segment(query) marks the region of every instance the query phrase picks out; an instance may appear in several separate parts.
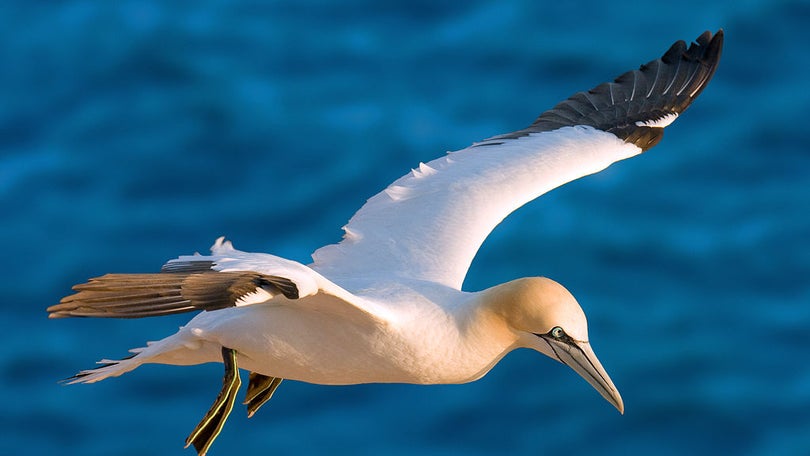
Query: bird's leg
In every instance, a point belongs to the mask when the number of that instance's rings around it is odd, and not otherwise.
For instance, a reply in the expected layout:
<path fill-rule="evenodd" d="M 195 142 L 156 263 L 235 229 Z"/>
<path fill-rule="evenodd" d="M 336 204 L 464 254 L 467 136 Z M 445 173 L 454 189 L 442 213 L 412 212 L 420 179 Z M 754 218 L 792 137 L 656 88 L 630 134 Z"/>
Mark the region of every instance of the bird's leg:
<path fill-rule="evenodd" d="M 186 448 L 193 444 L 199 455 L 204 456 L 213 442 L 220 432 L 235 402 L 237 392 L 241 384 L 237 363 L 237 355 L 235 350 L 223 346 L 222 353 L 225 372 L 223 379 L 223 386 L 213 404 L 200 422 L 186 440 Z"/>
<path fill-rule="evenodd" d="M 275 377 L 270 377 L 250 371 L 248 388 L 245 400 L 242 404 L 247 405 L 248 418 L 252 417 L 258 409 L 270 399 L 283 379 Z"/>

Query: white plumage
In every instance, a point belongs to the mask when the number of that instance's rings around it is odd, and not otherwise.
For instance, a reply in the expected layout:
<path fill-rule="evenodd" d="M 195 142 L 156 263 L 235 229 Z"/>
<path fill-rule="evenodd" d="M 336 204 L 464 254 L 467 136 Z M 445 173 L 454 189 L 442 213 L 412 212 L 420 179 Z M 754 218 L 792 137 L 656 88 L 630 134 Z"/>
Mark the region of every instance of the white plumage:
<path fill-rule="evenodd" d="M 701 35 L 690 48 L 678 41 L 660 58 L 587 92 L 578 93 L 543 114 L 527 129 L 488 139 L 418 166 L 366 202 L 344 228 L 343 241 L 314 251 L 312 264 L 305 265 L 269 254 L 240 252 L 220 237 L 207 255 L 182 256 L 167 263 L 159 274 L 109 274 L 74 287 L 77 292 L 49 309 L 52 317 L 84 316 L 133 318 L 202 310 L 174 335 L 132 351 L 134 356 L 76 374 L 69 383 L 90 383 L 122 374 L 146 363 L 186 365 L 221 360 L 225 366 L 223 389 L 206 416 L 186 440 L 204 455 L 232 409 L 240 381 L 238 368 L 251 371 L 246 402 L 250 416 L 269 399 L 283 378 L 321 384 L 351 384 L 372 382 L 457 383 L 473 381 L 484 375 L 508 352 L 519 347 L 532 348 L 573 368 L 622 412 L 622 398 L 590 348 L 586 318 L 573 296 L 563 286 L 547 278 L 524 278 L 474 293 L 460 290 L 473 257 L 492 229 L 514 210 L 554 188 L 638 154 L 659 142 L 664 127 L 676 119 L 709 82 L 720 58 L 723 33 Z"/>

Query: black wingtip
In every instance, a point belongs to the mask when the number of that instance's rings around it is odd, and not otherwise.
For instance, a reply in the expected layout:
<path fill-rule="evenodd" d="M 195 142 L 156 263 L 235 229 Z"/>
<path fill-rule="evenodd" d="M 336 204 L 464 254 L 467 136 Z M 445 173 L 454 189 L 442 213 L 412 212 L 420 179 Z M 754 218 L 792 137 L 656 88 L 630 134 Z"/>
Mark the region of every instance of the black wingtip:
<path fill-rule="evenodd" d="M 634 144 L 645 151 L 656 145 L 662 139 L 664 127 L 670 122 L 661 125 L 656 122 L 666 117 L 683 113 L 702 92 L 716 72 L 722 52 L 724 36 L 723 28 L 713 34 L 707 30 L 688 46 L 681 40 L 676 42 L 658 59 L 641 66 L 638 70 L 625 73 L 616 79 L 613 84 L 625 84 L 632 79 L 634 90 L 637 86 L 636 81 L 645 80 L 640 84 L 649 90 L 643 102 L 644 106 L 633 115 L 615 119 L 612 125 L 593 125 L 598 128 L 612 133 L 626 142 Z M 630 107 L 627 112 L 637 111 Z"/>
<path fill-rule="evenodd" d="M 708 66 L 710 69 L 701 88 L 694 94 L 693 98 L 695 98 L 701 93 L 708 83 L 713 77 L 717 69 L 722 53 L 724 38 L 724 32 L 721 27 L 712 37 L 711 31 L 705 31 L 696 41 L 697 44 L 705 49 L 701 56 L 703 64 Z"/>
<path fill-rule="evenodd" d="M 595 120 L 600 121 L 586 124 L 614 134 L 625 141 L 636 145 L 645 151 L 657 144 L 663 138 L 663 128 L 670 122 L 658 123 L 662 119 L 669 117 L 670 121 L 687 109 L 705 88 L 716 72 L 722 52 L 724 34 L 722 28 L 714 34 L 707 30 L 688 46 L 683 40 L 676 41 L 660 58 L 642 65 L 639 69 L 622 74 L 611 83 L 607 83 L 614 93 L 631 94 L 613 105 L 616 116 L 612 118 L 601 113 Z M 640 90 L 643 96 L 635 97 Z M 564 102 L 557 107 L 566 107 Z"/>
<path fill-rule="evenodd" d="M 668 64 L 676 63 L 679 60 L 688 64 L 695 65 L 701 65 L 707 69 L 706 73 L 699 79 L 695 79 L 695 89 L 690 96 L 689 103 L 681 107 L 681 112 L 687 108 L 691 103 L 705 88 L 713 76 L 717 69 L 722 52 L 724 37 L 723 29 L 721 27 L 714 35 L 708 30 L 704 32 L 692 43 L 686 49 L 686 44 L 682 41 L 676 42 L 670 49 L 660 60 Z M 681 46 L 676 46 L 681 42 Z M 673 49 L 678 49 L 674 52 L 673 53 Z"/>
<path fill-rule="evenodd" d="M 545 131 L 550 131 L 569 126 L 590 126 L 613 134 L 626 142 L 634 144 L 644 151 L 658 143 L 663 136 L 663 128 L 689 107 L 694 100 L 704 89 L 716 71 L 722 52 L 724 33 L 722 28 L 715 33 L 706 30 L 689 46 L 682 40 L 674 42 L 661 57 L 642 65 L 639 69 L 626 72 L 612 81 L 601 84 L 588 91 L 577 93 L 539 116 L 529 128 L 492 138 L 477 144 L 484 145 L 499 144 L 507 140 Z"/>

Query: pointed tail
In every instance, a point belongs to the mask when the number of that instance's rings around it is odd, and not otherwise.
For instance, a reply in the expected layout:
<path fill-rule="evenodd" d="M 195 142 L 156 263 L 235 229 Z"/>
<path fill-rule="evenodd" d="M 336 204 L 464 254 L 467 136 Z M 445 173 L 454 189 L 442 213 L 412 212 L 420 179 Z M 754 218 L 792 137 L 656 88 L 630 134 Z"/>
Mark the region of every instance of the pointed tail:
<path fill-rule="evenodd" d="M 118 360 L 114 360 L 104 359 L 98 362 L 99 366 L 94 368 L 81 371 L 73 376 L 64 380 L 63 383 L 69 385 L 83 383 L 94 383 L 110 377 L 117 377 L 136 368 L 145 362 L 141 359 L 139 359 L 139 355 L 149 347 L 143 347 L 130 350 L 131 355 L 125 358 Z"/>

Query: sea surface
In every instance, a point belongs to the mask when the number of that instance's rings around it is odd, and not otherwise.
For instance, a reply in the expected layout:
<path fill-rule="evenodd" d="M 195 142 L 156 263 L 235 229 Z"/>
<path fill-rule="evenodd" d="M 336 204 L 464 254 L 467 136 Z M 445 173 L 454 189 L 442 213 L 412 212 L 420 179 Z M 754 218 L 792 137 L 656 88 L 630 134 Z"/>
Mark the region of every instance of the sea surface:
<path fill-rule="evenodd" d="M 0 455 L 191 455 L 182 442 L 219 392 L 223 366 L 144 366 L 122 377 L 92 385 L 64 386 L 56 383 L 100 359 L 125 356 L 128 349 L 173 333 L 189 315 L 141 320 L 48 320 L 45 308 L 69 293 L 72 285 L 108 272 L 151 272 L 176 255 L 205 251 L 222 234 L 243 250 L 269 252 L 306 263 L 315 248 L 340 240 L 340 228 L 366 199 L 415 166 L 489 136 L 521 129 L 556 102 L 660 56 L 672 42 L 724 28 L 727 40 L 720 69 L 704 93 L 651 151 L 555 190 L 516 212 L 495 230 L 479 252 L 463 287 L 476 291 L 520 276 L 547 275 L 568 286 L 588 314 L 591 343 L 624 397 L 626 412 L 622 417 L 573 371 L 533 351 L 513 351 L 480 382 L 446 386 L 376 385 L 333 387 L 284 382 L 271 402 L 249 421 L 238 406 L 210 454 L 333 454 L 800 455 L 810 454 L 810 136 L 807 121 L 810 104 L 810 4 L 805 1 L 746 0 L 730 2 L 474 1 L 137 1 L 4 2 L 0 9 L 0 328 Z"/>

